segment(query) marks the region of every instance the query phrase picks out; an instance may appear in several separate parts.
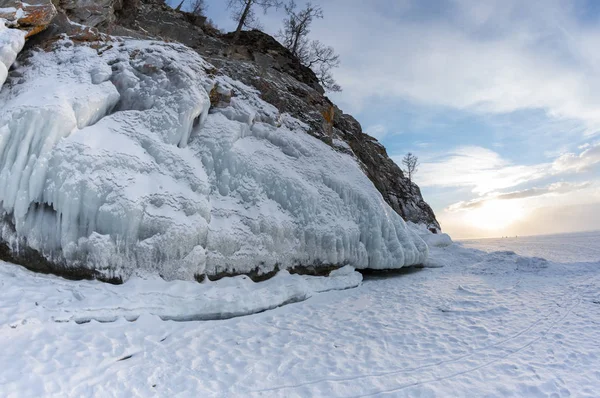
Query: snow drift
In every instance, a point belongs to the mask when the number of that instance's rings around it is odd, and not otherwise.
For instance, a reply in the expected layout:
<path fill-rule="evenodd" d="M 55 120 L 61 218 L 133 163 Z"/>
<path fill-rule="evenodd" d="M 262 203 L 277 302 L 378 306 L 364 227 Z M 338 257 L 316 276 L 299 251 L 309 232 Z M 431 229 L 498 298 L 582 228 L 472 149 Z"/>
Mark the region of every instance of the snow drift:
<path fill-rule="evenodd" d="M 14 253 L 26 248 L 39 252 L 58 269 L 91 269 L 105 277 L 126 279 L 136 272 L 151 272 L 169 280 L 254 272 L 262 273 L 299 266 L 351 265 L 357 268 L 394 268 L 423 263 L 427 257 L 428 247 L 416 233 L 408 229 L 401 217 L 390 208 L 353 159 L 305 133 L 307 126 L 261 100 L 257 91 L 227 77 L 215 75 L 215 68 L 186 46 L 160 42 L 112 39 L 100 43 L 82 44 L 63 37 L 50 52 L 30 51 L 26 65 L 18 66 L 18 79 L 10 79 L 0 93 L 0 209 L 4 215 L 2 238 Z M 8 46 L 17 51 L 21 42 L 12 42 Z M 226 98 L 217 104 L 214 97 Z"/>

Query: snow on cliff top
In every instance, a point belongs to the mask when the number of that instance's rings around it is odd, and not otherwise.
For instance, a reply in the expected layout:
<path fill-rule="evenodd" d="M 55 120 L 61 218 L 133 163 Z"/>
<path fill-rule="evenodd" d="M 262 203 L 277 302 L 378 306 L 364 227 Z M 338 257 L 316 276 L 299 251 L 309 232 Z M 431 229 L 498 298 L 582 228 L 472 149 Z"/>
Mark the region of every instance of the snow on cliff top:
<path fill-rule="evenodd" d="M 302 123 L 261 100 L 257 91 L 227 77 L 210 75 L 215 69 L 186 46 L 149 41 L 119 40 L 84 46 L 62 38 L 51 52 L 33 51 L 26 65 L 18 66 L 19 79 L 5 85 L 0 93 L 0 207 L 6 215 L 1 237 L 15 250 L 27 245 L 62 267 L 91 267 L 109 277 L 128 277 L 137 272 L 158 274 L 167 279 L 190 279 L 205 274 L 263 272 L 303 265 L 351 265 L 357 268 L 393 268 L 422 263 L 427 259 L 427 246 L 417 234 L 407 228 L 401 217 L 390 208 L 353 159 L 305 133 Z M 209 95 L 214 89 L 232 96 L 231 100 L 212 109 Z"/>

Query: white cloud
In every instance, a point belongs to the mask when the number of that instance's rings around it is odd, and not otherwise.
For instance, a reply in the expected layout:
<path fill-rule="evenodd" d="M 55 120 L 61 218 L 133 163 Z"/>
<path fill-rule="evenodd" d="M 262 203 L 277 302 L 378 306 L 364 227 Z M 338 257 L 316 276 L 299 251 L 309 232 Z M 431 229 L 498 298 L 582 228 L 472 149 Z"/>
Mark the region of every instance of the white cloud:
<path fill-rule="evenodd" d="M 424 142 L 418 141 L 420 142 L 415 142 L 414 145 L 415 146 L 422 149 L 427 148 L 431 146 L 431 143 L 429 142 Z"/>
<path fill-rule="evenodd" d="M 501 113 L 524 109 L 544 109 L 551 117 L 581 120 L 592 132 L 600 128 L 600 77 L 595 73 L 600 65 L 600 25 L 578 25 L 571 2 L 553 0 L 524 2 L 520 0 L 492 1 L 454 0 L 453 14 L 445 15 L 445 19 L 403 17 L 402 11 L 390 12 L 377 11 L 376 2 L 352 2 L 331 0 L 325 4 L 328 21 L 315 26 L 314 33 L 341 52 L 342 66 L 334 75 L 346 90 L 338 97 L 356 110 L 367 105 L 371 96 L 401 97 L 427 104 L 495 113 Z M 344 8 L 344 13 L 334 12 Z M 331 35 L 332 30 L 341 34 Z"/>
<path fill-rule="evenodd" d="M 424 186 L 459 187 L 471 187 L 474 193 L 482 194 L 513 187 L 526 182 L 542 178 L 548 168 L 547 164 L 524 166 L 512 165 L 495 152 L 485 148 L 474 146 L 456 148 L 452 153 L 435 162 L 423 163 L 416 177 L 417 184 Z"/>
<path fill-rule="evenodd" d="M 566 210 L 583 209 L 598 209 L 600 205 L 600 181 L 593 173 L 581 174 L 591 170 L 595 166 L 600 165 L 600 143 L 587 146 L 580 154 L 570 153 L 561 155 L 552 162 L 526 166 L 514 166 L 493 151 L 478 147 L 461 147 L 436 162 L 424 163 L 421 168 L 421 185 L 428 186 L 469 187 L 478 196 L 452 204 L 437 212 L 438 217 L 444 231 L 463 237 L 476 237 L 537 233 L 562 232 L 595 228 L 577 210 L 579 215 L 576 221 L 569 221 L 568 217 L 563 217 Z M 556 180 L 541 187 L 535 187 L 505 192 L 508 189 L 526 183 L 531 185 L 535 180 Z M 570 178 L 578 173 L 582 176 L 593 176 L 591 181 L 582 182 L 557 180 L 557 178 Z M 560 220 L 557 224 L 546 225 L 553 211 Z"/>
<path fill-rule="evenodd" d="M 498 153 L 485 148 L 474 146 L 459 147 L 436 161 L 422 163 L 415 182 L 423 186 L 452 187 L 467 187 L 472 188 L 472 192 L 482 195 L 516 186 L 544 178 L 584 172 L 589 170 L 600 163 L 600 142 L 590 146 L 579 154 L 567 153 L 561 155 L 551 163 L 543 163 L 531 165 L 514 165 L 501 157 Z M 394 160 L 398 163 L 399 159 L 394 156 Z"/>
<path fill-rule="evenodd" d="M 598 144 L 583 146 L 586 149 L 579 155 L 572 153 L 564 154 L 554 161 L 552 166 L 554 171 L 557 173 L 572 172 L 580 172 L 588 170 L 599 163 L 600 163 L 600 143 L 596 143 Z"/>
<path fill-rule="evenodd" d="M 375 124 L 363 129 L 364 132 L 380 141 L 387 137 L 393 136 L 397 136 L 401 134 L 401 132 L 394 131 L 390 131 L 385 125 L 381 124 Z"/>
<path fill-rule="evenodd" d="M 388 133 L 388 131 L 387 127 L 381 124 L 377 124 L 367 127 L 364 131 L 365 133 L 379 140 L 383 139 Z"/>
<path fill-rule="evenodd" d="M 475 207 L 458 210 L 452 209 L 441 210 L 437 215 L 443 229 L 455 238 L 488 237 L 509 235 L 542 234 L 591 230 L 597 229 L 600 222 L 600 185 L 596 183 L 583 183 L 579 185 L 546 187 L 549 192 L 539 195 L 529 196 L 507 200 L 488 198 Z"/>
<path fill-rule="evenodd" d="M 490 202 L 496 201 L 525 199 L 538 197 L 548 195 L 554 195 L 569 194 L 589 187 L 593 185 L 593 183 L 588 181 L 580 183 L 561 182 L 552 183 L 542 188 L 535 187 L 523 190 L 503 193 L 492 193 L 486 196 L 467 201 L 462 201 L 451 205 L 445 210 L 449 212 L 456 212 L 479 208 Z"/>

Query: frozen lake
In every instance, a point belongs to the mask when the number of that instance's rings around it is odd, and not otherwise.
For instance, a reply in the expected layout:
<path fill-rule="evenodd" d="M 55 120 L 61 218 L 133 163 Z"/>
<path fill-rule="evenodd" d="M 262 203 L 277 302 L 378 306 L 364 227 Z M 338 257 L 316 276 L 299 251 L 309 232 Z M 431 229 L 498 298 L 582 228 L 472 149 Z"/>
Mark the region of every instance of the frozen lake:
<path fill-rule="evenodd" d="M 600 262 L 600 231 L 587 232 L 555 235 L 513 237 L 496 239 L 462 240 L 460 241 L 465 247 L 469 247 L 486 251 L 503 250 L 511 250 L 521 255 L 542 257 L 550 261 L 569 263 L 576 262 Z"/>
<path fill-rule="evenodd" d="M 305 397 L 410 396 L 439 397 L 458 396 L 597 397 L 600 386 L 600 264 L 598 232 L 572 235 L 472 241 L 441 247 L 431 247 L 431 266 L 440 266 L 365 280 L 358 288 L 315 294 L 306 300 L 253 315 L 218 321 L 175 322 L 161 319 L 156 312 L 177 310 L 177 296 L 174 291 L 168 305 L 156 301 L 142 281 L 116 288 L 93 282 L 72 282 L 53 277 L 34 275 L 12 264 L 0 263 L 0 367 L 0 395 L 18 397 L 60 396 Z M 103 314 L 116 313 L 115 321 L 78 323 L 65 316 Z M 140 318 L 128 322 L 119 311 L 147 298 L 148 305 L 136 307 Z M 251 302 L 260 301 L 260 290 L 250 288 L 246 294 L 255 296 Z M 539 257 L 564 263 L 520 256 L 510 252 Z"/>

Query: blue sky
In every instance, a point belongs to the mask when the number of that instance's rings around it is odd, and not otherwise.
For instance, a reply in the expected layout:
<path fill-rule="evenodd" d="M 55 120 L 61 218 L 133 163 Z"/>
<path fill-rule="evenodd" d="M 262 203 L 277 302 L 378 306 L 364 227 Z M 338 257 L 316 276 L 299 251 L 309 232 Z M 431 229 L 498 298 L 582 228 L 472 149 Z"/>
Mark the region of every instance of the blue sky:
<path fill-rule="evenodd" d="M 393 159 L 399 160 L 408 150 L 416 153 L 422 162 L 416 180 L 441 221 L 443 229 L 455 237 L 476 237 L 565 232 L 600 229 L 600 66 L 600 0 L 323 0 L 312 2 L 322 6 L 326 18 L 313 23 L 312 37 L 336 48 L 343 63 L 334 75 L 345 91 L 330 97 L 346 112 L 355 115 L 366 131 L 380 139 Z M 230 19 L 223 0 L 207 0 L 209 17 L 223 30 L 233 30 L 236 24 Z M 282 11 L 260 16 L 266 33 L 274 34 L 281 27 Z"/>

